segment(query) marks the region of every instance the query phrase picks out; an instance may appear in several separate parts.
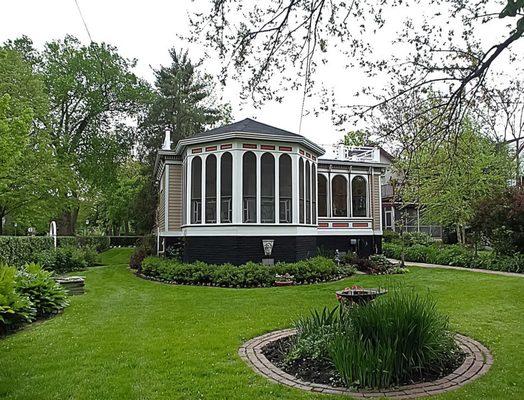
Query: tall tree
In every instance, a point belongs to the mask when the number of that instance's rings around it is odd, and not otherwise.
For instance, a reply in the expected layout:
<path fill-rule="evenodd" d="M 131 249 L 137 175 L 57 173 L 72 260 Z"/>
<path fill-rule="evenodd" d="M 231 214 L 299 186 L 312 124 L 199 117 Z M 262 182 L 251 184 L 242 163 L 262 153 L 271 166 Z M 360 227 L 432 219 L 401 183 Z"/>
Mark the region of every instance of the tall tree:
<path fill-rule="evenodd" d="M 43 126 L 48 113 L 48 103 L 41 77 L 33 73 L 31 64 L 24 60 L 18 51 L 0 46 L 0 235 L 3 231 L 3 219 L 9 216 L 13 219 L 22 219 L 31 224 L 37 223 L 37 216 L 29 217 L 28 214 L 41 214 L 44 209 L 49 212 L 56 197 L 56 190 L 59 184 L 57 166 L 53 158 L 49 138 Z"/>
<path fill-rule="evenodd" d="M 145 83 L 136 77 L 132 70 L 137 61 L 123 58 L 113 46 L 103 43 L 93 43 L 84 46 L 74 37 L 66 35 L 65 39 L 47 43 L 43 52 L 39 55 L 41 71 L 51 104 L 49 127 L 51 138 L 55 153 L 61 165 L 69 169 L 71 178 L 67 183 L 67 188 L 60 192 L 64 205 L 59 224 L 60 234 L 74 234 L 81 198 L 90 188 L 105 187 L 115 182 L 117 167 L 129 154 L 135 140 L 135 130 L 126 122 L 134 117 L 149 94 L 149 88 Z"/>
<path fill-rule="evenodd" d="M 146 185 L 142 188 L 141 195 L 137 197 L 135 205 L 136 213 L 143 216 L 143 220 L 138 222 L 139 228 L 146 231 L 151 230 L 154 224 L 157 199 L 153 169 L 156 153 L 161 147 L 164 137 L 164 128 L 168 128 L 172 131 L 171 138 L 174 146 L 181 139 L 192 135 L 212 127 L 220 122 L 226 123 L 230 120 L 230 105 L 221 104 L 215 93 L 215 87 L 212 76 L 201 71 L 201 62 L 192 62 L 187 51 L 171 49 L 169 53 L 171 57 L 171 65 L 162 67 L 155 71 L 155 93 L 147 113 L 139 126 L 140 140 L 139 152 L 140 158 L 147 163 L 143 173 L 147 175 Z"/>

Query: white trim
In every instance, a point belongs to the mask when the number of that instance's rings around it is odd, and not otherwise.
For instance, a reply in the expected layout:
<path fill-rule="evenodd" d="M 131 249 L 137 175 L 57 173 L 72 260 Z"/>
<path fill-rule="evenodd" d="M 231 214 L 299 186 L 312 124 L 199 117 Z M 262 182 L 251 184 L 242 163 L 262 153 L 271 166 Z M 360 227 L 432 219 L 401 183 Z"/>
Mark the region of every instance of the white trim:
<path fill-rule="evenodd" d="M 281 154 L 273 154 L 274 158 L 275 167 L 274 168 L 275 175 L 274 180 L 275 185 L 274 194 L 274 219 L 275 223 L 280 224 L 280 194 L 279 187 L 280 183 L 279 178 L 279 167 Z"/>
<path fill-rule="evenodd" d="M 206 220 L 205 218 L 206 216 L 206 169 L 207 154 L 201 156 L 202 161 L 201 172 L 201 224 L 205 224 Z"/>
<path fill-rule="evenodd" d="M 214 156 L 216 156 L 216 210 L 216 223 L 220 225 L 221 219 L 221 162 L 223 153 L 220 153 Z"/>
<path fill-rule="evenodd" d="M 165 167 L 165 171 L 164 194 L 164 208 L 165 206 L 164 215 L 164 226 L 166 230 L 169 230 L 169 167 L 167 164 Z"/>
<path fill-rule="evenodd" d="M 257 152 L 253 154 L 255 154 L 256 166 L 255 164 L 256 174 L 256 218 L 257 224 L 261 224 L 261 165 L 262 153 Z"/>

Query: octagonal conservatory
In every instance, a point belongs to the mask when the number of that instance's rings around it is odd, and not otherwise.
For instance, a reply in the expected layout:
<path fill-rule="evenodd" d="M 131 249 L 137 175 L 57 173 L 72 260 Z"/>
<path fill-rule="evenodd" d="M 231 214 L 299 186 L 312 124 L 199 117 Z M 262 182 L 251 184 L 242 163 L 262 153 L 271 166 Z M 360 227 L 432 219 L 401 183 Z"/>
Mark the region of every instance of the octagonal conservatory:
<path fill-rule="evenodd" d="M 366 255 L 380 250 L 381 234 L 380 176 L 386 166 L 378 148 L 350 148 L 339 146 L 325 150 L 305 137 L 249 119 L 246 119 L 183 139 L 172 149 L 168 134 L 162 150 L 158 152 L 155 171 L 159 184 L 159 202 L 157 210 L 157 233 L 159 237 L 159 253 L 176 247 L 186 261 L 200 260 L 211 263 L 226 263 L 240 264 L 249 261 L 260 262 L 264 257 L 263 239 L 273 243 L 271 258 L 275 261 L 293 261 L 313 256 L 320 249 L 345 251 L 352 250 Z"/>

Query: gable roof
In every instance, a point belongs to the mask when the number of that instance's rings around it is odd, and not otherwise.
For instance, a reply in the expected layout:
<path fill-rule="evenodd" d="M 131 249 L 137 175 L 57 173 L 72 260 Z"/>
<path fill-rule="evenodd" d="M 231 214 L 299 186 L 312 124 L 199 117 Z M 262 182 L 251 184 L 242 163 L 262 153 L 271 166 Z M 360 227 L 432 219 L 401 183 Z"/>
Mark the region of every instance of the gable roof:
<path fill-rule="evenodd" d="M 303 136 L 259 122 L 250 118 L 245 118 L 245 119 L 226 125 L 193 135 L 190 137 L 202 137 L 228 133 L 256 133 L 283 136 L 293 137 L 295 138 Z"/>

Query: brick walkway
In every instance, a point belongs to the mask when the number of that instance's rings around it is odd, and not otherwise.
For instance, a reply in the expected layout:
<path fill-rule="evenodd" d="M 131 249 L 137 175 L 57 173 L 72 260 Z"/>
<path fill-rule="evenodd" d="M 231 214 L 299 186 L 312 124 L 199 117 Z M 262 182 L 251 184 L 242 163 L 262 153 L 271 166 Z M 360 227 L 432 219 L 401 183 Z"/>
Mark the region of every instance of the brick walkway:
<path fill-rule="evenodd" d="M 524 273 L 519 273 L 499 271 L 487 270 L 485 269 L 469 268 L 454 266 L 434 264 L 415 262 L 405 261 L 405 265 L 409 267 L 410 266 L 417 266 L 425 268 L 438 268 L 456 270 L 466 271 L 473 272 L 477 272 L 487 274 L 506 276 L 517 277 L 524 277 Z M 401 261 L 394 259 L 388 259 L 394 263 L 398 263 Z"/>
<path fill-rule="evenodd" d="M 239 350 L 239 356 L 243 359 L 258 373 L 274 382 L 309 391 L 330 394 L 350 396 L 354 398 L 378 398 L 383 397 L 399 399 L 409 399 L 438 394 L 450 391 L 461 387 L 485 374 L 493 363 L 493 359 L 488 349 L 478 342 L 465 336 L 456 334 L 457 343 L 466 354 L 465 360 L 462 365 L 449 375 L 436 381 L 403 386 L 391 389 L 375 390 L 353 390 L 346 388 L 313 383 L 303 381 L 281 370 L 273 364 L 263 355 L 262 350 L 267 344 L 280 339 L 295 334 L 295 330 L 287 329 L 269 333 L 255 338 L 245 343 Z"/>

